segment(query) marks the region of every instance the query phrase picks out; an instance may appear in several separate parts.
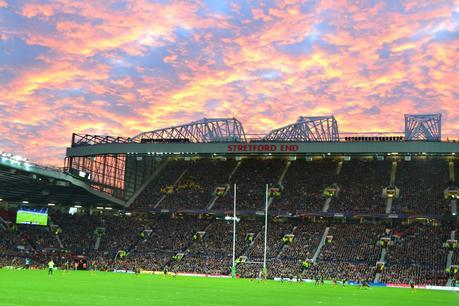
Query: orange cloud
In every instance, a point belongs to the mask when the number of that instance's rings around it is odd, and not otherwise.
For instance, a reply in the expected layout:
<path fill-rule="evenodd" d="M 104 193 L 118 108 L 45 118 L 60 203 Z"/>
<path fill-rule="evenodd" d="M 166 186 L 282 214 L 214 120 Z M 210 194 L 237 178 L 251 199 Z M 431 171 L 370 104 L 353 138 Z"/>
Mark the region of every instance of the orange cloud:
<path fill-rule="evenodd" d="M 459 29 L 457 17 L 457 1 L 445 0 L 426 2 L 411 0 L 400 3 L 325 0 L 308 3 L 293 0 L 275 1 L 273 5 L 261 2 L 257 5 L 241 4 L 213 8 L 200 1 L 173 1 L 166 3 L 153 3 L 149 1 L 79 1 L 59 0 L 46 4 L 30 1 L 14 10 L 1 0 L 0 5 L 12 21 L 15 17 L 24 22 L 0 24 L 5 62 L 1 62 L 0 113 L 0 131 L 5 138 L 0 145 L 34 159 L 60 164 L 72 132 L 131 136 L 143 131 L 182 123 L 205 117 L 236 117 L 242 121 L 248 134 L 263 134 L 272 129 L 295 121 L 299 115 L 335 114 L 341 131 L 402 131 L 404 113 L 443 112 L 443 133 L 450 135 L 459 135 L 459 111 L 456 106 L 458 97 Z"/>

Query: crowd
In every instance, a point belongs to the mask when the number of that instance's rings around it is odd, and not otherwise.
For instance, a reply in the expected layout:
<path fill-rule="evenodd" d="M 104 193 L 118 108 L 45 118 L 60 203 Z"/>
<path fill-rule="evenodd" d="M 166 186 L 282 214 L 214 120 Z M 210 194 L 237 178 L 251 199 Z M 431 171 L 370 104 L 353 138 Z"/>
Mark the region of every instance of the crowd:
<path fill-rule="evenodd" d="M 349 281 L 360 282 L 363 280 L 370 282 L 373 281 L 375 274 L 375 267 L 366 263 L 356 262 L 338 261 L 333 262 L 322 262 L 318 264 L 313 266 L 305 272 L 305 276 L 308 278 L 314 278 L 323 276 L 324 279 L 335 280 L 345 280 Z"/>
<path fill-rule="evenodd" d="M 297 277 L 299 273 L 303 275 L 303 262 L 308 259 L 312 259 L 313 255 L 319 244 L 325 228 L 325 224 L 319 223 L 285 224 L 277 222 L 273 222 L 268 225 L 269 236 L 268 237 L 267 259 L 269 272 L 267 277 L 283 277 L 292 278 Z M 264 240 L 261 235 L 248 254 L 248 259 L 249 263 L 241 263 L 238 267 L 238 273 L 243 277 L 259 277 L 259 274 L 262 269 L 263 253 L 264 252 L 263 245 Z M 284 235 L 293 234 L 294 236 L 291 242 L 284 241 Z"/>
<path fill-rule="evenodd" d="M 294 212 L 307 211 L 321 211 L 324 204 L 324 199 L 323 192 L 325 188 L 331 186 L 336 180 L 337 162 L 332 160 L 308 161 L 302 159 L 291 163 L 282 183 L 283 189 L 280 199 L 275 199 L 270 209 L 274 210 Z"/>
<path fill-rule="evenodd" d="M 398 283 L 406 283 L 411 279 L 418 284 L 436 284 L 441 285 L 446 282 L 445 274 L 447 251 L 442 244 L 448 239 L 450 232 L 448 228 L 440 228 L 429 226 L 400 226 L 393 229 L 391 238 L 395 243 L 388 248 L 386 259 L 386 264 L 381 277 L 383 282 Z"/>
<path fill-rule="evenodd" d="M 125 269 L 161 270 L 166 269 L 173 272 L 187 272 L 213 274 L 229 274 L 232 261 L 233 223 L 218 218 L 174 217 L 167 215 L 137 214 L 130 216 L 86 215 L 68 215 L 53 212 L 50 219 L 63 230 L 59 234 L 67 253 L 61 254 L 56 238 L 49 227 L 22 226 L 0 230 L 0 266 L 13 265 L 22 266 L 25 257 L 29 257 L 34 265 L 42 265 L 51 255 L 60 258 L 64 254 L 85 255 L 97 264 L 98 269 L 104 270 Z M 269 277 L 295 277 L 300 274 L 304 277 L 314 278 L 320 275 L 326 279 L 373 280 L 375 273 L 375 264 L 380 259 L 381 249 L 378 243 L 381 237 L 390 237 L 393 242 L 387 249 L 381 281 L 393 283 L 406 283 L 411 280 L 418 284 L 444 284 L 446 280 L 445 270 L 447 251 L 442 245 L 450 236 L 451 227 L 426 225 L 397 225 L 336 223 L 331 220 L 315 223 L 297 219 L 279 218 L 270 218 L 268 225 L 267 253 Z M 237 224 L 236 258 L 247 256 L 247 263 L 239 262 L 237 270 L 242 277 L 258 277 L 262 267 L 264 238 L 264 218 L 243 217 Z M 303 267 L 304 260 L 312 258 L 320 242 L 326 226 L 330 227 L 328 234 L 330 239 L 323 246 L 315 264 L 307 268 Z M 99 250 L 94 249 L 97 236 L 94 230 L 99 227 L 104 228 L 104 234 L 100 236 Z M 119 250 L 127 251 L 126 257 L 114 257 Z M 294 234 L 293 240 L 282 239 L 288 234 Z M 176 253 L 184 253 L 183 258 L 175 258 Z"/>
<path fill-rule="evenodd" d="M 26 250 L 31 248 L 26 238 L 18 232 L 14 230 L 4 230 L 0 232 L 1 233 L 0 240 L 0 254 L 5 255 L 15 255 L 19 249 Z"/>
<path fill-rule="evenodd" d="M 228 183 L 229 175 L 236 165 L 236 161 L 232 159 L 225 161 L 214 159 L 199 159 L 192 161 L 194 160 L 188 162 L 187 171 L 176 187 L 174 191 L 166 196 L 159 206 L 161 208 L 180 208 L 203 209 L 207 207 L 214 196 L 215 188 L 220 186 L 224 186 Z"/>
<path fill-rule="evenodd" d="M 189 249 L 189 253 L 193 255 L 197 255 L 201 256 L 205 255 L 209 255 L 217 257 L 221 257 L 232 256 L 233 230 L 233 223 L 222 220 L 216 220 L 208 227 L 202 240 L 200 239 L 196 239 Z M 236 234 L 236 253 L 239 257 L 248 248 L 251 243 L 251 239 L 247 236 L 253 233 L 253 239 L 255 239 L 257 235 L 262 229 L 264 223 L 258 221 L 243 220 L 237 223 Z"/>
<path fill-rule="evenodd" d="M 132 249 L 143 239 L 142 234 L 144 230 L 151 228 L 150 222 L 147 218 L 141 217 L 119 216 L 104 216 L 101 220 L 101 227 L 105 228 L 105 232 L 101 237 L 98 251 L 103 252 L 113 258 L 120 250 L 129 252 Z"/>
<path fill-rule="evenodd" d="M 206 274 L 210 274 L 229 275 L 231 270 L 232 262 L 232 258 L 228 256 L 224 256 L 222 257 L 218 256 L 204 255 L 196 256 L 198 255 L 190 255 L 185 257 L 179 261 L 172 262 L 170 267 L 170 271 L 174 272 L 178 272 Z"/>
<path fill-rule="evenodd" d="M 312 259 L 313 256 L 320 242 L 326 226 L 321 223 L 308 223 L 297 226 L 294 232 L 294 237 L 292 243 L 287 246 L 282 253 L 281 256 L 284 259 L 295 259 L 299 260 Z"/>
<path fill-rule="evenodd" d="M 248 158 L 242 160 L 233 177 L 228 178 L 238 163 L 234 159 L 222 160 L 213 159 L 181 160 L 170 160 L 164 169 L 155 177 L 134 202 L 132 207 L 136 209 L 153 208 L 158 203 L 158 208 L 205 209 L 213 199 L 216 187 L 237 184 L 238 188 L 237 199 L 238 208 L 244 210 L 263 210 L 265 201 L 265 184 L 280 189 L 280 195 L 274 197 L 269 210 L 293 213 L 312 212 L 321 212 L 324 205 L 324 188 L 337 184 L 340 193 L 330 203 L 328 212 L 385 213 L 386 201 L 382 196 L 382 190 L 390 185 L 391 160 L 379 161 L 364 159 L 355 159 L 343 162 L 339 175 L 336 174 L 338 164 L 337 160 L 327 159 L 308 161 L 301 159 L 292 161 L 280 185 L 279 180 L 288 160 L 275 158 L 268 159 Z M 443 198 L 443 190 L 452 184 L 448 180 L 448 164 L 445 160 L 434 159 L 432 160 L 417 160 L 398 162 L 395 185 L 400 189 L 400 199 L 394 199 L 392 210 L 396 213 L 424 213 L 441 214 L 449 210 L 448 204 Z M 231 209 L 233 204 L 233 193 L 229 192 L 216 200 L 213 209 Z"/>
<path fill-rule="evenodd" d="M 333 212 L 354 212 L 377 213 L 385 213 L 385 199 L 382 198 L 382 190 L 390 184 L 391 161 L 378 161 L 352 160 L 343 163 L 341 171 L 338 177 L 338 184 L 340 188 L 337 200 L 332 202 L 328 211 Z"/>
<path fill-rule="evenodd" d="M 81 214 L 72 215 L 60 213 L 54 213 L 49 216 L 53 223 L 59 226 L 62 230 L 59 236 L 65 248 L 72 252 L 84 255 L 90 254 L 94 248 L 97 237 L 96 238 L 95 232 L 96 228 L 103 227 L 101 218 L 95 215 Z"/>
<path fill-rule="evenodd" d="M 31 228 L 30 226 L 22 225 L 18 225 L 17 230 L 20 232 L 23 239 L 27 241 L 33 248 L 38 250 L 53 249 L 59 249 L 60 246 L 55 236 L 51 231 L 49 227 L 37 227 Z"/>
<path fill-rule="evenodd" d="M 281 250 L 284 244 L 283 239 L 284 235 L 293 233 L 293 229 L 294 225 L 292 223 L 282 222 L 268 222 L 268 232 L 269 234 L 267 238 L 267 257 L 270 258 L 277 256 Z M 262 260 L 264 255 L 264 227 L 261 237 L 254 242 L 247 255 L 251 260 L 258 261 Z"/>
<path fill-rule="evenodd" d="M 298 276 L 305 277 L 302 264 L 302 261 L 298 259 L 279 259 L 275 258 L 270 260 L 268 265 L 269 267 L 269 273 L 268 277 L 273 278 L 279 277 L 284 278 L 291 278 L 289 279 L 297 278 Z"/>
<path fill-rule="evenodd" d="M 447 161 L 434 159 L 435 160 L 414 160 L 406 162 L 399 162 L 396 177 L 396 185 L 400 190 L 400 198 L 394 201 L 394 208 L 397 213 L 419 213 L 442 214 L 449 211 L 448 203 L 444 199 L 443 192 L 449 185 L 448 165 Z"/>
<path fill-rule="evenodd" d="M 384 226 L 380 225 L 364 224 L 336 224 L 331 226 L 328 235 L 332 236 L 331 241 L 325 243 L 317 260 L 317 263 L 306 271 L 306 276 L 310 278 L 314 278 L 318 275 L 322 275 L 329 280 L 333 278 L 340 279 L 346 278 L 350 280 L 358 281 L 362 279 L 369 280 L 373 280 L 374 276 L 374 268 L 376 263 L 379 259 L 381 250 L 377 243 L 384 232 Z"/>
<path fill-rule="evenodd" d="M 286 164 L 286 161 L 281 159 L 244 159 L 239 167 L 230 180 L 230 185 L 237 184 L 237 206 L 239 210 L 263 210 L 265 206 L 266 184 L 273 186 L 277 184 L 279 179 Z M 233 193 L 228 191 L 227 195 L 217 200 L 214 207 L 216 209 L 223 209 L 230 210 L 233 206 Z"/>
<path fill-rule="evenodd" d="M 372 265 L 379 259 L 380 253 L 380 249 L 377 243 L 381 235 L 383 235 L 385 227 L 383 225 L 361 224 L 337 224 L 331 226 L 328 235 L 333 236 L 331 243 L 326 243 L 322 249 L 319 257 L 319 261 L 342 261 L 363 262 Z"/>
<path fill-rule="evenodd" d="M 171 186 L 178 180 L 182 173 L 186 172 L 188 165 L 186 161 L 178 159 L 179 160 L 169 160 L 165 167 L 159 172 L 145 188 L 135 200 L 132 204 L 132 207 L 136 209 L 143 209 L 154 208 L 160 198 L 166 194 L 166 189 Z"/>
<path fill-rule="evenodd" d="M 207 220 L 191 219 L 181 219 L 159 218 L 155 218 L 151 224 L 152 233 L 148 238 L 143 240 L 138 244 L 133 252 L 135 254 L 155 253 L 168 252 L 174 253 L 178 252 L 185 251 L 189 245 L 193 240 L 193 236 L 199 231 L 204 230 L 209 223 Z"/>
<path fill-rule="evenodd" d="M 60 255 L 59 247 L 54 244 L 55 238 L 50 237 L 50 234 L 47 228 L 42 228 L 22 226 L 14 226 L 7 229 L 0 229 L 0 268 L 5 266 L 24 267 L 26 257 L 30 260 L 30 267 L 42 267 L 47 257 Z"/>

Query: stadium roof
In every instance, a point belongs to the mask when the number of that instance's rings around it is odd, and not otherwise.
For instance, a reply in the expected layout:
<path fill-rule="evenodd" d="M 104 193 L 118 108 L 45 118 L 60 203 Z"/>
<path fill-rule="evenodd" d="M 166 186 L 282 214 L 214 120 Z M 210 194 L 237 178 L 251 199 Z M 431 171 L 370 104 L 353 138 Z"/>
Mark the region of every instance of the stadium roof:
<path fill-rule="evenodd" d="M 132 137 L 120 137 L 105 135 L 79 134 L 73 134 L 71 147 L 105 144 L 138 144 L 193 143 L 201 144 L 206 143 L 254 142 L 342 142 L 351 137 L 361 136 L 368 137 L 396 136 L 409 141 L 442 141 L 441 126 L 441 114 L 405 114 L 405 130 L 393 132 L 375 132 L 355 131 L 338 133 L 338 122 L 333 115 L 319 116 L 300 116 L 298 120 L 282 127 L 274 129 L 263 135 L 256 135 L 246 134 L 242 123 L 237 118 L 207 118 L 183 124 L 140 133 Z M 448 136 L 445 140 L 449 140 Z"/>
<path fill-rule="evenodd" d="M 83 206 L 97 206 L 101 205 L 105 206 L 120 207 L 125 203 L 106 194 L 93 189 L 86 183 L 72 176 L 61 171 L 32 164 L 24 161 L 20 162 L 5 158 L 0 158 L 0 197 L 2 200 L 12 204 L 48 205 L 50 203 L 66 206 L 80 205 Z"/>

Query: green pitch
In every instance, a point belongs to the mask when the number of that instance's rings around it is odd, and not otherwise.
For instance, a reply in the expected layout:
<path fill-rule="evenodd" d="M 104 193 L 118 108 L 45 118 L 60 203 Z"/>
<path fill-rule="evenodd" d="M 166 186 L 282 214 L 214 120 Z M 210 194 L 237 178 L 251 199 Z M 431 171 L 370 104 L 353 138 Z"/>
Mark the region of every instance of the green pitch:
<path fill-rule="evenodd" d="M 121 305 L 125 306 L 136 305 L 316 305 L 327 306 L 368 305 L 407 306 L 437 305 L 446 306 L 459 305 L 459 296 L 450 291 L 442 291 L 418 290 L 414 293 L 409 289 L 387 288 L 371 288 L 367 290 L 351 286 L 345 288 L 326 285 L 317 288 L 312 284 L 283 283 L 272 281 L 261 282 L 242 279 L 208 279 L 204 278 L 145 275 L 120 274 L 100 272 L 95 273 L 89 272 L 72 271 L 67 274 L 61 271 L 55 271 L 53 276 L 48 276 L 46 271 L 24 271 L 0 270 L 0 305 Z"/>

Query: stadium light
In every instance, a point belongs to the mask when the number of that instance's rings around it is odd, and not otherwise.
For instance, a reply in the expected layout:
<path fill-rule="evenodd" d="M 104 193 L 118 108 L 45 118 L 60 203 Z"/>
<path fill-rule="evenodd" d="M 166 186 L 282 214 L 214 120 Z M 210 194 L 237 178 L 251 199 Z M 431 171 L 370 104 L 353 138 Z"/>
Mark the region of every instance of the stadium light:
<path fill-rule="evenodd" d="M 22 203 L 25 204 L 29 204 L 29 201 L 23 200 Z"/>
<path fill-rule="evenodd" d="M 1 199 L 0 197 L 0 202 L 3 201 L 2 197 Z"/>
<path fill-rule="evenodd" d="M 49 203 L 46 205 L 51 206 L 55 206 L 55 204 L 53 203 Z"/>
<path fill-rule="evenodd" d="M 105 208 L 103 207 L 100 206 L 96 207 L 96 209 L 103 210 Z"/>
<path fill-rule="evenodd" d="M 240 220 L 240 218 L 229 216 L 225 216 L 225 220 L 228 221 L 234 221 L 239 222 Z"/>
<path fill-rule="evenodd" d="M 15 155 L 11 157 L 12 160 L 17 161 L 26 161 L 26 158 L 23 157 L 19 155 Z"/>
<path fill-rule="evenodd" d="M 82 206 L 80 205 L 74 205 L 75 208 L 82 208 Z"/>
<path fill-rule="evenodd" d="M 105 210 L 112 210 L 112 207 L 105 207 Z"/>

